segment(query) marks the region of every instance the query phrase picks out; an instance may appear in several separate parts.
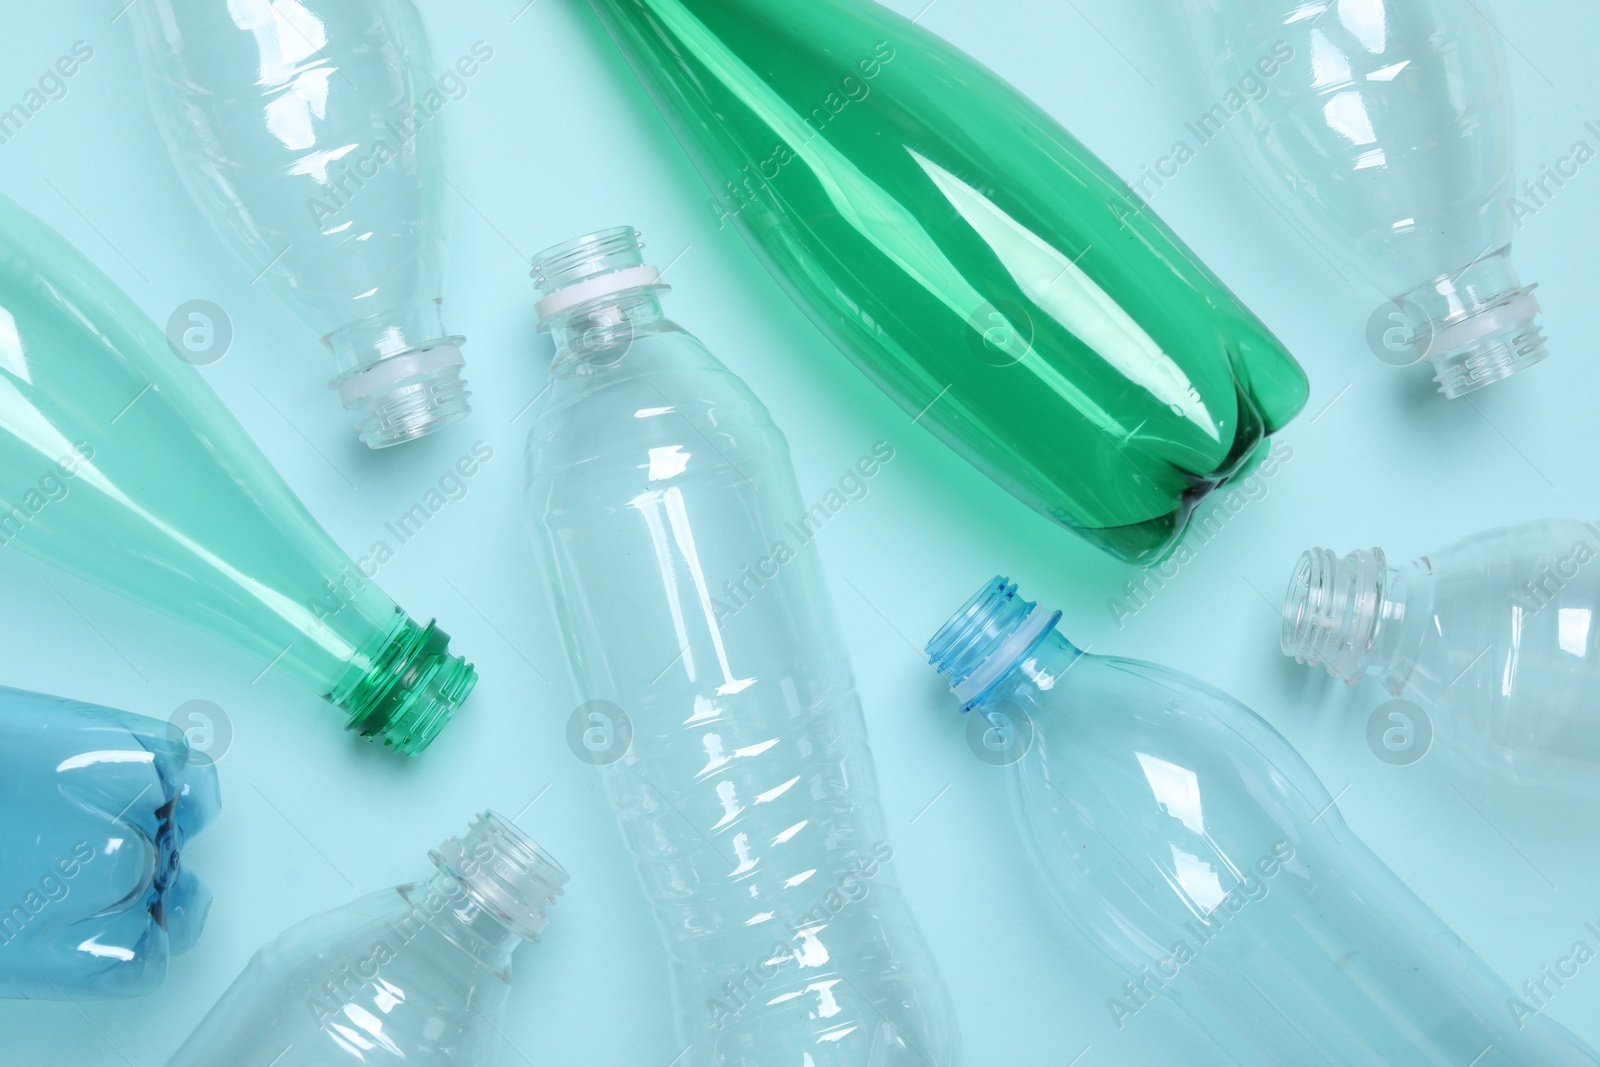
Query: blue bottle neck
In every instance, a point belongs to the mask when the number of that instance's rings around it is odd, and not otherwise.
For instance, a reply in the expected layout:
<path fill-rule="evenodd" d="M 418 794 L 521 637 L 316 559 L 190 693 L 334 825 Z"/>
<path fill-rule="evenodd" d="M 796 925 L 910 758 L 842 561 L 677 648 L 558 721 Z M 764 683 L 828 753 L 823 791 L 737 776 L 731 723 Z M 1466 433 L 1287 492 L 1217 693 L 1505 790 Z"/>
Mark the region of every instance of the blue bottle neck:
<path fill-rule="evenodd" d="M 1061 613 L 1018 598 L 1016 584 L 998 576 L 970 599 L 927 644 L 925 650 L 936 669 L 949 680 L 952 690 L 966 711 L 994 700 L 1027 676 L 1026 665 L 1048 655 L 1055 674 L 1083 653 L 1055 630 Z"/>

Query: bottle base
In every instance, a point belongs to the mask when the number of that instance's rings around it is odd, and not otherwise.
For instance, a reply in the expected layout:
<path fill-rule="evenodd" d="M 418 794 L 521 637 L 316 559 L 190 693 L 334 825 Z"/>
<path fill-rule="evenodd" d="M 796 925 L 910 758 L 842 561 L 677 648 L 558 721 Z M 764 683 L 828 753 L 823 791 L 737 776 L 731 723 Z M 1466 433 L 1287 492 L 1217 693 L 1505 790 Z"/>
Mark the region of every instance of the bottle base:
<path fill-rule="evenodd" d="M 432 621 L 424 628 L 404 614 L 349 695 L 333 701 L 350 715 L 346 727 L 412 757 L 432 743 L 473 689 L 478 679 L 474 666 L 449 652 L 449 636 Z"/>

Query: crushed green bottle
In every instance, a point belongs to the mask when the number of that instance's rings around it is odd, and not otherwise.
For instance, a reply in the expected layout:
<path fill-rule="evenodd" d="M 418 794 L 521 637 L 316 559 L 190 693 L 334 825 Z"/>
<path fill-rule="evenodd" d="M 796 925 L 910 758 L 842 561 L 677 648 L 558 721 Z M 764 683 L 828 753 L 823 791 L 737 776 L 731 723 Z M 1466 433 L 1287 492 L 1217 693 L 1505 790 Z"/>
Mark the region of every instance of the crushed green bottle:
<path fill-rule="evenodd" d="M 161 332 L 122 291 L 62 237 L 0 195 L 0 548 L 10 546 L 223 638 L 313 688 L 345 712 L 348 728 L 412 755 L 427 746 L 448 722 L 477 680 L 472 666 L 449 653 L 446 633 L 410 619 L 324 532 L 192 366 L 179 358 Z"/>
<path fill-rule="evenodd" d="M 799 304 L 857 365 L 921 423 L 1025 503 L 1125 560 L 1150 563 L 1173 550 L 1196 503 L 1263 455 L 1263 440 L 1299 412 L 1309 391 L 1305 374 L 1278 340 L 1114 173 L 1037 106 L 968 56 L 908 20 L 867 0 L 590 0 L 712 188 L 721 220 L 736 225 Z"/>

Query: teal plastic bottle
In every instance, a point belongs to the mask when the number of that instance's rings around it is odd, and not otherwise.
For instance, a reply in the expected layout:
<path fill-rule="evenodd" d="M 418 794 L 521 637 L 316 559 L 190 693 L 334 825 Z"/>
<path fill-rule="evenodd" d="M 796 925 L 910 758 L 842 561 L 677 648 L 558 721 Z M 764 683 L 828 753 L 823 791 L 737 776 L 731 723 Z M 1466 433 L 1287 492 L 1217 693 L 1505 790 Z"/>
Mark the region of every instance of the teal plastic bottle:
<path fill-rule="evenodd" d="M 296 925 L 261 948 L 167 1065 L 173 1067 L 480 1067 L 527 1058 L 508 1054 L 497 1024 L 511 987 L 514 953 L 525 942 L 537 942 L 548 921 L 546 913 L 562 894 L 569 875 L 508 819 L 487 810 L 459 837 L 451 837 L 428 855 L 433 868 L 426 878 L 377 892 Z"/>
<path fill-rule="evenodd" d="M 200 937 L 212 898 L 206 886 L 180 861 L 185 844 L 215 818 L 220 805 L 215 765 L 189 748 L 180 732 L 170 724 L 100 706 L 0 687 L 0 905 L 0 997 L 67 1000 L 138 996 L 155 990 L 166 976 L 169 956 L 186 952 Z"/>
<path fill-rule="evenodd" d="M 1198 501 L 1261 457 L 1263 438 L 1290 420 L 1306 401 L 1308 383 L 1294 359 L 1125 183 L 1041 109 L 955 47 L 870 0 L 590 0 L 712 188 L 718 219 L 737 226 L 787 290 L 838 346 L 915 418 L 1029 506 L 1127 560 L 1150 562 L 1172 549 Z"/>
<path fill-rule="evenodd" d="M 63 238 L 0 195 L 0 549 L 12 547 L 223 638 L 315 690 L 345 713 L 347 727 L 413 755 L 434 740 L 477 681 L 472 667 L 448 652 L 448 634 L 410 619 L 325 533 L 193 368 L 174 353 L 165 336 L 118 288 Z"/>
<path fill-rule="evenodd" d="M 1349 829 L 1321 781 L 1281 735 L 1252 711 L 1206 684 L 1155 664 L 1084 654 L 1055 630 L 1060 614 L 1021 600 L 1009 580 L 996 577 L 961 608 L 928 644 L 926 651 L 969 713 L 988 761 L 1006 766 L 1015 815 L 1040 872 L 1073 924 L 1127 973 L 1128 982 L 1107 999 L 1112 1020 L 1123 1026 L 1158 994 L 1170 997 L 1244 1067 L 1327 1064 L 1345 1067 L 1595 1067 L 1600 1055 L 1519 997 Z"/>

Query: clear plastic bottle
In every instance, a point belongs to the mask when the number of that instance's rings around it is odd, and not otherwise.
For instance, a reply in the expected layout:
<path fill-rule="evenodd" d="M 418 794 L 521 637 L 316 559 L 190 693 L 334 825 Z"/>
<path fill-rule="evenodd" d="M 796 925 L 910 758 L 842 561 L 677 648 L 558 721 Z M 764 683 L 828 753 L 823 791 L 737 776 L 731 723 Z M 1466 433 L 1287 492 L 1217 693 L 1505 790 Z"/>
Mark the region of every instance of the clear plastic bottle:
<path fill-rule="evenodd" d="M 176 358 L 162 333 L 125 294 L 61 237 L 0 194 L 0 390 L 0 548 L 12 547 L 229 641 L 272 670 L 294 677 L 340 708 L 348 728 L 414 756 L 434 740 L 475 686 L 473 666 L 450 653 L 447 633 L 410 617 L 369 577 L 373 556 L 355 562 L 330 539 L 193 367 Z"/>
<path fill-rule="evenodd" d="M 1494 34 L 1476 0 L 1184 0 L 1213 93 L 1211 107 L 1188 127 L 1203 143 L 1232 128 L 1251 162 L 1294 218 L 1315 235 L 1323 247 L 1396 302 L 1392 323 L 1403 340 L 1388 349 L 1428 361 L 1444 396 L 1454 398 L 1514 374 L 1547 356 L 1532 285 L 1523 286 L 1512 265 L 1513 134 L 1507 81 Z"/>
<path fill-rule="evenodd" d="M 587 710 L 616 748 L 598 762 L 673 964 L 684 1067 L 945 1067 L 961 1061 L 952 1005 L 896 881 L 862 714 L 785 441 L 761 403 L 701 343 L 663 315 L 659 274 L 644 264 L 635 231 L 619 227 L 548 249 L 537 260 L 541 320 L 556 340 L 556 358 L 529 442 L 528 514 Z"/>
<path fill-rule="evenodd" d="M 445 104 L 420 14 L 410 0 L 143 0 L 130 8 L 150 100 L 173 160 L 199 209 L 253 276 L 262 272 L 277 295 L 332 349 L 339 371 L 332 384 L 368 446 L 386 447 L 422 436 L 469 413 L 460 346 L 464 338 L 449 334 L 440 320 L 446 243 L 442 136 Z"/>
<path fill-rule="evenodd" d="M 211 901 L 209 889 L 180 861 L 184 845 L 216 817 L 220 803 L 215 765 L 189 748 L 180 732 L 170 724 L 101 706 L 0 687 L 0 894 L 0 998 L 71 999 L 138 996 L 155 990 L 166 976 L 169 956 L 187 951 L 200 937 Z"/>
<path fill-rule="evenodd" d="M 1600 528 L 1577 520 L 1549 519 L 1516 527 L 1492 529 L 1402 566 L 1390 566 L 1381 548 L 1338 557 L 1326 548 L 1304 552 L 1292 576 L 1283 611 L 1282 650 L 1305 664 L 1322 663 L 1330 674 L 1354 684 L 1369 674 L 1394 696 L 1412 701 L 1427 714 L 1439 743 L 1480 768 L 1515 782 L 1600 795 L 1600 721 L 1592 699 L 1600 681 L 1600 563 Z"/>
<path fill-rule="evenodd" d="M 1083 654 L 1055 630 L 1060 615 L 1020 599 L 1009 580 L 998 577 L 978 592 L 929 642 L 928 653 L 966 709 L 986 718 L 996 763 L 1006 763 L 1016 818 L 1044 880 L 1075 926 L 1127 972 L 1127 984 L 1108 990 L 1107 1011 L 1120 1028 L 1159 995 L 1171 997 L 1243 1067 L 1327 1064 L 1349 1067 L 1595 1067 L 1600 1057 L 1568 1031 L 1526 1005 L 1347 827 L 1322 782 L 1283 738 L 1251 710 L 1197 680 L 1154 664 Z"/>
<path fill-rule="evenodd" d="M 495 1062 L 504 1041 L 496 1025 L 510 988 L 513 952 L 523 941 L 536 941 L 547 924 L 546 911 L 562 893 L 568 874 L 510 822 L 493 812 L 484 812 L 463 838 L 450 838 L 429 855 L 436 870 L 426 880 L 385 890 L 296 925 L 262 948 L 174 1056 L 167 1067 L 327 1067 L 350 1064 L 426 1067 L 482 1067 Z"/>

